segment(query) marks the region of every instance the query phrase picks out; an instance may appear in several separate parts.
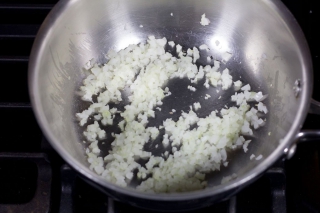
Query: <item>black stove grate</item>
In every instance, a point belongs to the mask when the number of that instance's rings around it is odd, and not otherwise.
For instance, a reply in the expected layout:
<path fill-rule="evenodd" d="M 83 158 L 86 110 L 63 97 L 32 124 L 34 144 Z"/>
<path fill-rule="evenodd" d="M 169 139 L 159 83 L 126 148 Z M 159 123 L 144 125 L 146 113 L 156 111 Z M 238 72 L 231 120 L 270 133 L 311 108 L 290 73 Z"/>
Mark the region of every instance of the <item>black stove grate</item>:
<path fill-rule="evenodd" d="M 107 196 L 91 186 L 81 179 L 75 171 L 65 164 L 61 164 L 61 166 L 53 165 L 48 161 L 48 155 L 41 153 L 6 153 L 0 155 L 0 167 L 2 172 L 7 174 L 1 177 L 1 184 L 2 192 L 0 195 L 0 212 L 49 212 L 66 213 L 77 212 L 116 213 L 134 211 L 142 213 L 157 213 L 154 211 L 144 210 L 120 203 L 114 201 Z M 271 169 L 260 179 L 231 199 L 203 209 L 194 211 L 190 211 L 190 213 L 207 213 L 211 212 L 236 213 L 259 212 L 261 213 L 286 212 L 285 182 L 286 183 L 283 165 L 280 165 Z M 57 174 L 59 173 L 61 177 L 56 178 L 52 171 Z M 53 170 L 60 167 L 60 172 Z M 54 184 L 59 190 L 54 191 Z M 53 182 L 58 180 L 58 184 Z"/>
<path fill-rule="evenodd" d="M 50 164 L 45 154 L 39 153 L 5 153 L 0 155 L 0 166 L 2 175 L 0 176 L 1 182 L 1 191 L 0 200 L 2 201 L 0 205 L 0 212 L 49 212 L 50 205 L 51 187 L 52 173 Z"/>
<path fill-rule="evenodd" d="M 42 22 L 57 0 L 0 0 L 0 66 L 3 80 L 0 84 L 0 115 L 3 120 L 0 124 L 0 192 L 0 212 L 45 212 L 60 213 L 83 212 L 123 212 L 136 211 L 143 213 L 152 212 L 135 208 L 114 201 L 81 179 L 76 172 L 69 167 L 50 146 L 43 136 L 34 117 L 30 104 L 27 81 L 27 73 L 30 50 L 37 32 Z M 320 145 L 314 144 L 304 144 L 298 146 L 298 151 L 292 160 L 285 162 L 279 162 L 257 181 L 231 199 L 195 212 L 208 212 L 239 213 L 258 212 L 262 213 L 283 212 L 320 212 L 320 174 L 319 157 Z M 319 70 L 320 47 L 319 42 L 320 34 L 317 29 L 320 8 L 316 6 L 316 0 L 282 0 L 296 17 L 306 36 L 311 50 L 315 70 Z M 320 116 L 314 115 L 307 117 L 304 127 L 320 129 Z M 314 98 L 320 100 L 320 73 L 315 71 L 315 81 Z"/>

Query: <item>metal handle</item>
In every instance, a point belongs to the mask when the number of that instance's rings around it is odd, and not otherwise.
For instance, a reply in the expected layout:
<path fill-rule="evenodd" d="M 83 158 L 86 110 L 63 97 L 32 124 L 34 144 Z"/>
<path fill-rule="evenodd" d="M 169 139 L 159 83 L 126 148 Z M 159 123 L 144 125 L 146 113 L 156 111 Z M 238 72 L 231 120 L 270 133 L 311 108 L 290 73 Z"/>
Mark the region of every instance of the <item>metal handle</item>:
<path fill-rule="evenodd" d="M 295 142 L 291 145 L 291 147 L 285 149 L 284 151 L 286 155 L 286 158 L 289 159 L 294 155 L 297 147 L 297 143 L 306 142 L 311 141 L 320 140 L 320 130 L 302 130 L 297 134 Z M 311 99 L 309 111 L 309 113 L 314 114 L 320 115 L 320 102 L 317 101 L 313 99 Z"/>
<path fill-rule="evenodd" d="M 320 140 L 320 130 L 303 130 L 298 133 L 294 142 L 290 147 L 285 149 L 284 152 L 286 154 L 286 158 L 289 159 L 291 159 L 295 153 L 296 152 L 297 144 L 298 143 L 311 141 Z"/>
<path fill-rule="evenodd" d="M 309 109 L 309 113 L 313 114 L 317 114 L 320 115 L 320 102 L 317 101 L 313 99 L 311 99 L 310 107 Z"/>
<path fill-rule="evenodd" d="M 301 133 L 300 131 L 296 137 L 297 138 L 297 142 L 307 142 L 309 141 L 320 140 L 320 130 L 302 130 Z"/>
<path fill-rule="evenodd" d="M 320 140 L 320 130 L 303 130 L 299 132 L 296 137 L 296 142 L 305 142 L 309 141 Z M 311 99 L 309 111 L 309 113 L 314 114 L 320 115 L 320 102 L 317 101 L 313 99 Z"/>

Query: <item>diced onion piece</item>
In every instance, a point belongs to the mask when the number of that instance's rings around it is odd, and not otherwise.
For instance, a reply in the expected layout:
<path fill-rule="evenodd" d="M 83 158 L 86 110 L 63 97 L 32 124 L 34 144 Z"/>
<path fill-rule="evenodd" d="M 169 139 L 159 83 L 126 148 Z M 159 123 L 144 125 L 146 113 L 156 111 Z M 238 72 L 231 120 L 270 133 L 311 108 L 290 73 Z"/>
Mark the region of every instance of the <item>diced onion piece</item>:
<path fill-rule="evenodd" d="M 200 24 L 204 26 L 205 26 L 210 24 L 210 20 L 208 18 L 207 19 L 205 14 L 204 13 L 201 17 L 201 19 Z"/>
<path fill-rule="evenodd" d="M 194 112 L 202 107 L 199 102 L 194 103 L 188 112 L 182 111 L 179 117 L 165 119 L 160 127 L 150 126 L 149 119 L 157 116 L 155 110 L 161 114 L 160 105 L 164 104 L 164 99 L 172 93 L 166 85 L 172 78 L 184 78 L 189 79 L 191 83 L 197 83 L 204 78 L 204 86 L 211 90 L 210 85 L 216 88 L 216 92 L 230 88 L 232 84 L 240 89 L 242 85 L 242 81 L 233 81 L 228 69 L 220 70 L 220 62 L 214 59 L 214 66 L 198 66 L 194 64 L 200 57 L 199 51 L 195 46 L 184 54 L 179 44 L 175 45 L 173 41 L 167 43 L 167 38 L 157 39 L 153 36 L 149 36 L 146 44 L 132 45 L 118 52 L 111 50 L 107 53 L 108 62 L 102 66 L 95 64 L 89 69 L 90 74 L 85 79 L 80 89 L 84 101 L 97 102 L 91 104 L 88 109 L 75 115 L 84 126 L 90 118 L 94 117 L 94 123 L 88 125 L 83 133 L 87 140 L 85 144 L 89 147 L 85 150 L 89 164 L 89 168 L 108 181 L 123 187 L 127 186 L 134 177 L 134 171 L 137 171 L 137 177 L 141 182 L 136 189 L 140 191 L 163 193 L 191 191 L 202 189 L 207 186 L 206 174 L 221 169 L 221 166 L 228 166 L 229 162 L 226 150 L 240 148 L 247 152 L 250 141 L 245 139 L 242 135 L 252 135 L 254 131 L 250 128 L 256 129 L 264 125 L 265 119 L 260 117 L 259 111 L 267 112 L 266 106 L 259 102 L 264 96 L 260 93 L 251 92 L 247 85 L 243 87 L 242 92 L 234 94 L 231 98 L 236 106 L 225 106 L 221 110 L 216 109 L 204 117 L 200 117 Z M 100 157 L 101 152 L 98 142 L 106 138 L 106 126 L 101 129 L 99 125 L 110 125 L 119 120 L 114 118 L 119 115 L 124 119 L 117 124 L 121 130 L 119 134 L 110 133 L 114 140 L 111 144 L 111 149 L 105 158 Z M 128 95 L 128 103 L 121 112 L 122 106 L 110 108 L 114 104 L 122 103 L 122 92 Z M 161 156 L 156 156 L 144 148 L 149 145 L 159 150 L 166 149 Z M 167 44 L 176 48 L 177 58 L 170 53 L 165 51 Z M 246 102 L 259 100 L 257 106 L 258 110 L 249 106 Z M 224 178 L 221 182 L 227 182 L 238 177 L 234 174 Z M 222 61 L 230 60 L 230 53 L 222 55 Z M 146 162 L 145 167 L 136 162 L 140 159 Z M 188 89 L 194 92 L 197 89 L 189 84 Z M 155 145 L 151 143 L 159 137 L 160 143 Z M 199 50 L 208 50 L 207 46 L 201 45 Z M 170 114 L 177 112 L 176 108 L 171 110 Z M 206 94 L 205 99 L 211 98 L 210 94 Z M 129 92 L 123 90 L 128 88 Z"/>
<path fill-rule="evenodd" d="M 205 44 L 203 44 L 199 46 L 200 51 L 201 50 L 204 50 L 209 51 L 209 47 Z"/>

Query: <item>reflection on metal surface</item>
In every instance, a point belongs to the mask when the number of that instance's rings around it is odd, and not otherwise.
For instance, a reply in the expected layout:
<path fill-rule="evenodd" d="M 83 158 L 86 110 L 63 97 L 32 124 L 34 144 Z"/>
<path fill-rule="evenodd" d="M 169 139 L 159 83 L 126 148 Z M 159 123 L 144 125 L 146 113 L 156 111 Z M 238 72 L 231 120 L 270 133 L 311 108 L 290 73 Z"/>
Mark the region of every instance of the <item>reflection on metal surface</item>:
<path fill-rule="evenodd" d="M 211 39 L 210 40 L 211 46 L 213 46 L 215 51 L 219 52 L 220 54 L 224 53 L 228 51 L 232 52 L 230 46 L 229 41 L 228 43 L 227 37 L 219 36 L 218 32 L 217 34 L 213 35 Z"/>
<path fill-rule="evenodd" d="M 124 37 L 120 37 L 122 38 L 118 41 L 117 42 L 116 46 L 118 51 L 119 50 L 120 50 L 125 48 L 132 44 L 137 44 L 142 41 L 137 37 L 131 34 L 128 35 Z"/>
<path fill-rule="evenodd" d="M 293 88 L 295 97 L 298 98 L 301 91 L 301 85 L 302 87 L 301 82 L 301 80 L 299 79 L 297 79 L 294 84 L 294 87 Z"/>
<path fill-rule="evenodd" d="M 291 145 L 291 147 L 286 149 L 285 151 L 286 157 L 288 160 L 292 158 L 294 155 L 296 151 L 297 147 L 296 143 L 295 143 Z"/>

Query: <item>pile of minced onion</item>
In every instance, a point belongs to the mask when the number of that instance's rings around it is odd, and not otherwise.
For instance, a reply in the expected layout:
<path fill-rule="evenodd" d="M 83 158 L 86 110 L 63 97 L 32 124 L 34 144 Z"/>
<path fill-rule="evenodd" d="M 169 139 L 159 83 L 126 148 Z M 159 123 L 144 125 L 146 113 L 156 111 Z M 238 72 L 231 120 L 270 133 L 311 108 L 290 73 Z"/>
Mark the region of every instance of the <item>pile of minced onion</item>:
<path fill-rule="evenodd" d="M 200 57 L 199 50 L 195 47 L 184 52 L 181 46 L 171 41 L 167 44 L 176 48 L 177 58 L 164 50 L 167 43 L 166 38 L 158 39 L 150 35 L 146 44 L 132 45 L 118 52 L 112 50 L 107 53 L 108 62 L 101 66 L 96 64 L 89 70 L 90 74 L 85 79 L 80 89 L 82 93 L 82 99 L 92 103 L 87 110 L 76 114 L 81 126 L 86 126 L 84 133 L 88 145 L 86 152 L 91 169 L 108 181 L 125 187 L 135 178 L 139 180 L 137 190 L 149 192 L 180 192 L 197 190 L 205 188 L 207 184 L 206 174 L 213 171 L 220 170 L 221 165 L 228 166 L 227 151 L 241 148 L 247 152 L 250 141 L 245 139 L 243 135 L 252 135 L 254 130 L 264 125 L 265 121 L 259 116 L 268 112 L 266 106 L 261 102 L 267 97 L 260 92 L 252 92 L 249 84 L 245 85 L 239 80 L 234 82 L 228 69 L 220 70 L 220 61 L 214 61 L 214 66 L 197 67 L 195 63 Z M 179 112 L 173 109 L 171 113 L 181 113 L 179 118 L 176 122 L 170 118 L 163 120 L 161 126 L 147 127 L 149 118 L 155 118 L 157 110 L 161 110 L 162 100 L 172 94 L 166 85 L 172 78 L 186 78 L 191 81 L 188 87 L 190 94 L 196 90 L 195 86 L 200 80 L 205 78 L 204 88 L 215 87 L 224 90 L 233 89 L 237 92 L 229 98 L 236 106 L 212 111 L 207 117 L 199 118 L 195 112 L 201 108 L 200 102 L 195 102 L 188 112 Z M 97 143 L 106 138 L 106 131 L 113 121 L 118 112 L 123 119 L 118 125 L 121 130 L 121 134 L 113 134 L 114 140 L 108 155 L 103 157 Z M 144 145 L 153 141 L 160 136 L 163 146 L 172 148 L 160 156 L 156 156 L 151 152 L 144 150 Z M 124 88 L 129 89 L 129 104 L 125 106 L 123 111 L 119 111 L 116 107 L 110 108 L 109 103 L 118 104 L 122 102 L 121 92 Z M 223 57 L 225 62 L 231 58 L 231 53 L 226 53 Z M 88 118 L 95 120 L 93 124 L 87 125 Z M 141 158 L 148 163 L 142 165 L 138 163 Z M 249 101 L 258 103 L 254 107 L 250 107 Z M 206 45 L 201 45 L 200 50 L 208 49 Z M 166 131 L 163 135 L 159 133 L 162 128 Z M 207 93 L 205 99 L 212 98 Z M 255 160 L 259 160 L 263 157 L 259 155 Z M 93 103 L 93 96 L 98 96 Z"/>

